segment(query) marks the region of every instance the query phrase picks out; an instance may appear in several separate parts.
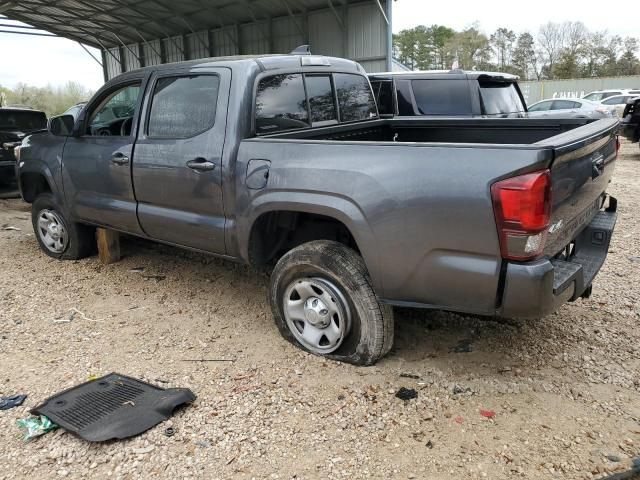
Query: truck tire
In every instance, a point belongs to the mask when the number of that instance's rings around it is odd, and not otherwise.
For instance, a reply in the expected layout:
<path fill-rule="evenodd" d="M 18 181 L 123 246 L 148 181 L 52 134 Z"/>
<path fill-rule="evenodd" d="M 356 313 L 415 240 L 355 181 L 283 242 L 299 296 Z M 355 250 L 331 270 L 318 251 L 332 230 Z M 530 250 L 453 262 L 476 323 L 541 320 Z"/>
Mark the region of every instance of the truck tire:
<path fill-rule="evenodd" d="M 391 306 L 380 303 L 372 287 L 369 275 L 363 260 L 355 251 L 337 242 L 321 240 L 306 243 L 291 250 L 280 259 L 272 272 L 270 288 L 270 303 L 277 327 L 286 340 L 311 353 L 333 359 L 358 365 L 371 365 L 391 350 L 393 342 L 393 311 Z"/>
<path fill-rule="evenodd" d="M 51 193 L 42 193 L 37 196 L 32 205 L 32 223 L 35 235 L 41 249 L 49 256 L 57 259 L 74 260 L 84 258 L 93 254 L 96 248 L 95 229 L 88 226 L 73 222 L 68 220 L 59 204 Z"/>

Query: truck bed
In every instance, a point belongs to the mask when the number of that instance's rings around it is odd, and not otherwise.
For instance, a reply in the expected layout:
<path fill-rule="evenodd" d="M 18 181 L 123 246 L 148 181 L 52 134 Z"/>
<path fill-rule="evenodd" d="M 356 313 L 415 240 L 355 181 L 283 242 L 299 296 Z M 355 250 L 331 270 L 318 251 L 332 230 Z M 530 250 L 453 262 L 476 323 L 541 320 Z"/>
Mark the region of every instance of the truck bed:
<path fill-rule="evenodd" d="M 338 126 L 334 126 L 274 134 L 266 137 L 267 138 L 330 140 L 337 141 L 402 142 L 441 143 L 513 144 L 527 145 L 534 144 L 596 122 L 590 119 L 485 119 L 440 118 L 406 117 L 389 118 Z M 600 124 L 603 129 L 606 122 L 615 123 L 615 120 L 605 120 Z"/>
<path fill-rule="evenodd" d="M 491 187 L 495 182 L 518 175 L 549 169 L 551 177 L 551 220 L 541 262 L 549 269 L 549 290 L 554 285 L 554 274 L 548 262 L 560 258 L 572 260 L 575 241 L 603 207 L 616 156 L 616 119 L 430 119 L 412 118 L 374 120 L 346 125 L 268 135 L 244 140 L 240 146 L 235 174 L 240 178 L 246 174 L 251 158 L 270 165 L 267 188 L 238 197 L 237 207 L 241 217 L 248 215 L 249 206 L 258 204 L 264 209 L 304 203 L 305 198 L 317 205 L 316 212 L 331 216 L 337 211 L 348 211 L 348 215 L 338 216 L 354 234 L 377 290 L 383 299 L 392 303 L 403 302 L 491 315 L 502 312 L 505 302 L 509 302 L 508 314 L 529 317 L 539 299 L 532 295 L 528 301 L 514 298 L 510 292 L 532 290 L 513 286 L 520 280 L 528 278 L 527 265 L 502 260 L 491 196 Z M 249 225 L 239 221 L 240 235 L 245 235 Z M 583 294 L 567 290 L 566 295 Z M 512 273 L 523 268 L 525 273 Z"/>

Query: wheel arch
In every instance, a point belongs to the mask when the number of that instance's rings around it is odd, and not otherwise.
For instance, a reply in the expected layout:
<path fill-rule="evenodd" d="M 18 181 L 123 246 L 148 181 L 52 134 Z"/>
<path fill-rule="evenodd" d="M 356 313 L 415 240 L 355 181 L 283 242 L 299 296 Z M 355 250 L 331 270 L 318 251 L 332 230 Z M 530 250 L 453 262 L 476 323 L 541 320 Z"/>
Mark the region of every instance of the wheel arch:
<path fill-rule="evenodd" d="M 47 192 L 53 194 L 59 202 L 61 199 L 59 193 L 55 187 L 55 182 L 51 171 L 45 166 L 41 166 L 41 168 L 34 169 L 22 170 L 19 173 L 19 187 L 22 197 L 25 202 L 32 203 L 39 194 Z"/>
<path fill-rule="evenodd" d="M 381 276 L 378 274 L 379 262 L 375 236 L 364 214 L 357 205 L 348 199 L 319 193 L 300 194 L 300 192 L 285 194 L 280 193 L 273 195 L 266 194 L 255 199 L 251 206 L 249 215 L 244 217 L 246 221 L 238 225 L 238 238 L 241 258 L 251 264 L 260 264 L 256 260 L 256 244 L 261 245 L 260 233 L 265 221 L 281 215 L 287 220 L 296 217 L 290 226 L 295 227 L 300 226 L 299 220 L 319 221 L 332 226 L 340 233 L 344 233 L 353 243 L 341 241 L 356 250 L 363 258 L 368 270 L 374 287 L 378 292 L 382 292 Z M 311 234 L 307 237 L 296 228 L 297 238 L 307 241 L 326 239 L 341 240 Z M 288 246 L 287 251 L 304 242 L 294 242 Z M 303 223 L 303 229 L 310 225 Z"/>

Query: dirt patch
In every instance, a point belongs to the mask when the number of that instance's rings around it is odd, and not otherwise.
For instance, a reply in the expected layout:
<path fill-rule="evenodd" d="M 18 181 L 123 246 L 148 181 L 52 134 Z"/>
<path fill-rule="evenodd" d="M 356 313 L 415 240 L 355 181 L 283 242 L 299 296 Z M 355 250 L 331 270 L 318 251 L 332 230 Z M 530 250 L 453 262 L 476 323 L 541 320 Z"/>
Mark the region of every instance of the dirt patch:
<path fill-rule="evenodd" d="M 587 479 L 628 467 L 630 458 L 640 456 L 640 157 L 637 144 L 624 144 L 610 192 L 619 198 L 619 218 L 608 260 L 595 282 L 593 297 L 564 306 L 559 312 L 537 321 L 495 321 L 440 312 L 397 310 L 395 350 L 373 368 L 362 368 L 326 361 L 299 351 L 279 336 L 267 304 L 267 277 L 246 267 L 135 239 L 123 241 L 123 261 L 104 267 L 94 258 L 72 262 L 54 261 L 40 252 L 31 229 L 28 204 L 0 198 L 0 224 L 19 229 L 0 229 L 0 395 L 26 393 L 30 396 L 22 407 L 0 412 L 0 478 L 98 477 L 127 478 L 381 478 L 502 478 L 506 477 Z M 38 402 L 64 388 L 112 371 L 140 378 L 167 387 L 189 387 L 199 399 L 166 422 L 133 440 L 92 445 L 61 431 L 24 444 L 15 424 Z M 395 397 L 401 387 L 417 391 L 406 400 Z M 172 436 L 163 435 L 168 426 L 175 430 Z M 197 361 L 220 359 L 233 362 Z"/>

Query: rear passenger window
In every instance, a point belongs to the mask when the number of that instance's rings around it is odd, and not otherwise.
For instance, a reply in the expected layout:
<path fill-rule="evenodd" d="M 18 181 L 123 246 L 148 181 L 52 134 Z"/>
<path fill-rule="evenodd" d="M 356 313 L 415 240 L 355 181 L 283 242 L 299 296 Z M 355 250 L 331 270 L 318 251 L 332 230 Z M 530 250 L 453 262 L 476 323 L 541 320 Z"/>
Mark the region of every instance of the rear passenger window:
<path fill-rule="evenodd" d="M 555 110 L 560 110 L 578 108 L 580 107 L 580 104 L 575 104 L 577 103 L 572 101 L 566 100 L 558 100 L 554 101 L 552 109 Z"/>
<path fill-rule="evenodd" d="M 259 83 L 256 96 L 256 131 L 260 134 L 273 133 L 279 131 L 310 127 L 303 78 L 301 74 L 283 74 L 263 78 Z"/>
<path fill-rule="evenodd" d="M 466 80 L 436 79 L 430 80 L 412 80 L 413 91 L 419 114 L 424 115 L 471 115 L 471 97 L 468 83 Z"/>
<path fill-rule="evenodd" d="M 313 127 L 318 124 L 337 123 L 337 116 L 331 78 L 329 75 L 305 75 L 307 93 L 311 115 L 311 120 Z"/>
<path fill-rule="evenodd" d="M 524 112 L 526 109 L 514 83 L 498 81 L 494 81 L 490 79 L 479 79 L 478 81 L 480 88 L 480 98 L 482 105 L 483 114 L 488 115 L 507 115 Z"/>
<path fill-rule="evenodd" d="M 334 77 L 341 122 L 346 122 L 362 120 L 373 118 L 377 116 L 376 104 L 368 81 L 364 76 L 352 74 L 335 74 Z"/>
<path fill-rule="evenodd" d="M 384 80 L 384 81 L 371 82 L 373 90 L 377 100 L 378 110 L 380 115 L 392 115 L 396 112 L 394 111 L 393 92 L 393 81 Z"/>
<path fill-rule="evenodd" d="M 167 77 L 160 78 L 156 84 L 153 95 L 148 125 L 148 136 L 153 137 L 176 138 L 187 138 L 203 132 L 214 126 L 219 86 L 219 77 L 212 75 L 193 75 L 195 76 Z"/>

